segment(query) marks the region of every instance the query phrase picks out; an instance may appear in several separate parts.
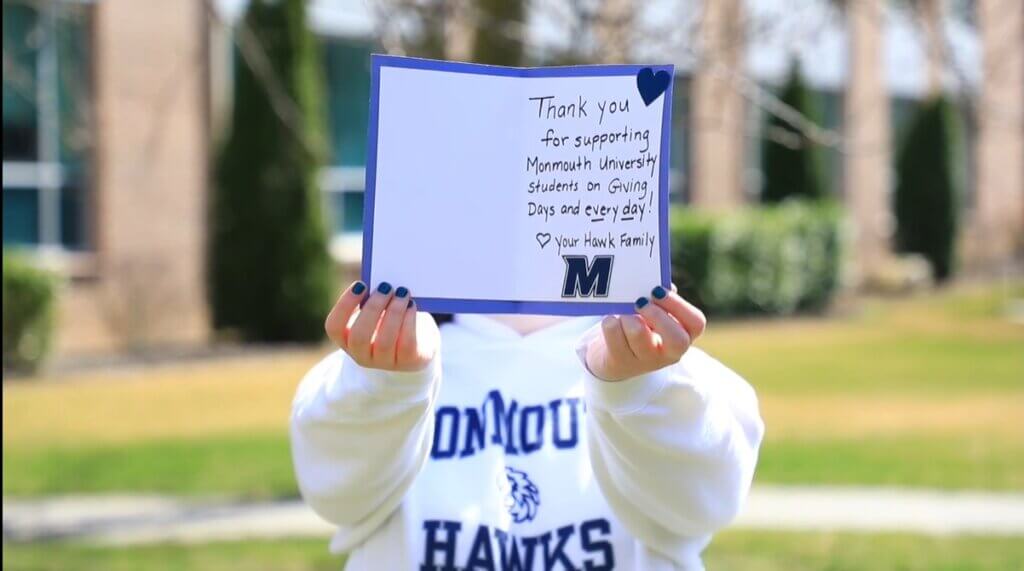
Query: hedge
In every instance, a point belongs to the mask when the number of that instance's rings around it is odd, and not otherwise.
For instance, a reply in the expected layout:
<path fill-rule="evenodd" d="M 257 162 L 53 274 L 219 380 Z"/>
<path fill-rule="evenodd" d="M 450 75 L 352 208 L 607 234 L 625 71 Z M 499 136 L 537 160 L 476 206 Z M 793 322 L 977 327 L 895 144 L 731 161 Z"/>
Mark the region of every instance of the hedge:
<path fill-rule="evenodd" d="M 4 252 L 3 263 L 2 303 L 3 309 L 3 369 L 21 372 L 34 372 L 49 353 L 53 329 L 53 311 L 55 292 L 55 280 L 51 275 L 30 265 L 18 256 Z"/>
<path fill-rule="evenodd" d="M 722 214 L 710 214 L 677 207 L 671 214 L 671 226 L 673 279 L 682 294 L 711 315 L 782 314 L 825 309 L 838 288 L 842 263 L 842 210 L 829 202 L 788 201 L 776 206 L 761 207 Z"/>

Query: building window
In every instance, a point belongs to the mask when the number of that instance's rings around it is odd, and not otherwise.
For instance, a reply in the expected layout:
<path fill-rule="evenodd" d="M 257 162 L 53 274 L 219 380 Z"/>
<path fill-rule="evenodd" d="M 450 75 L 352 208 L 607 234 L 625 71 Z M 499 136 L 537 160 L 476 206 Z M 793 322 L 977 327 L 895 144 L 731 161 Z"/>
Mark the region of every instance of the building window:
<path fill-rule="evenodd" d="M 349 262 L 358 261 L 361 255 L 361 238 L 367 152 L 367 131 L 369 115 L 370 71 L 370 55 L 373 51 L 373 44 L 365 40 L 327 36 L 323 41 L 325 73 L 327 88 L 327 104 L 330 150 L 330 163 L 322 174 L 321 180 L 332 223 L 333 235 L 331 249 L 336 258 Z"/>
<path fill-rule="evenodd" d="M 821 124 L 823 128 L 836 133 L 844 133 L 845 96 L 841 91 L 827 90 L 817 91 L 820 100 Z M 845 158 L 841 149 L 836 146 L 822 146 L 821 151 L 823 167 L 825 171 L 826 181 L 832 194 L 837 197 L 845 197 L 844 178 L 844 162 Z"/>
<path fill-rule="evenodd" d="M 88 248 L 86 221 L 88 187 L 88 151 L 92 134 L 89 128 L 90 97 L 89 44 L 89 6 L 79 3 L 57 2 L 4 1 L 3 6 L 3 245 L 78 250 Z"/>
<path fill-rule="evenodd" d="M 690 103 L 691 79 L 677 74 L 673 88 L 672 127 L 670 166 L 670 200 L 682 203 L 690 203 L 690 172 L 691 160 L 690 138 L 692 126 L 690 118 Z"/>

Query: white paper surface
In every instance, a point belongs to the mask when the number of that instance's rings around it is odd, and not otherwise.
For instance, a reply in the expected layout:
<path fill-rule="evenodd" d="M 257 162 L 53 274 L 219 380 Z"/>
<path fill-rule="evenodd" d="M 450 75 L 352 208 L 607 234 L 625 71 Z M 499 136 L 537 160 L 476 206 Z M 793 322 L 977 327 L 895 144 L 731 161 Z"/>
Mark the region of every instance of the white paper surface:
<path fill-rule="evenodd" d="M 536 303 L 630 303 L 663 281 L 659 213 L 664 94 L 647 107 L 638 93 L 636 76 L 578 77 L 514 77 L 384 66 L 379 71 L 377 142 L 373 195 L 372 248 L 369 261 L 371 285 L 384 281 L 408 287 L 415 298 L 510 301 Z M 564 256 L 582 256 L 592 271 L 595 257 L 613 256 L 605 285 L 597 274 L 583 275 L 570 297 L 566 295 L 567 270 L 572 264 Z"/>

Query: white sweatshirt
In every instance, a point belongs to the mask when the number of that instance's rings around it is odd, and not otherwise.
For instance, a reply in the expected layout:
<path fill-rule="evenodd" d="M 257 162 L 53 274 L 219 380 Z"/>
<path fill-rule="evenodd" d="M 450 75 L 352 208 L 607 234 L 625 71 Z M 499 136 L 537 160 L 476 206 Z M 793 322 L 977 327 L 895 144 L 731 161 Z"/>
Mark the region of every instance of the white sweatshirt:
<path fill-rule="evenodd" d="M 485 316 L 461 315 L 441 328 L 443 356 L 418 373 L 394 373 L 359 367 L 339 350 L 314 367 L 301 383 L 292 410 L 292 451 L 301 494 L 317 513 L 339 527 L 330 545 L 334 551 L 351 551 L 347 570 L 635 570 L 702 569 L 700 555 L 713 533 L 735 517 L 748 492 L 764 430 L 754 392 L 742 378 L 694 347 L 674 366 L 613 384 L 589 375 L 580 358 L 588 338 L 600 333 L 596 318 L 572 318 L 524 337 Z"/>

